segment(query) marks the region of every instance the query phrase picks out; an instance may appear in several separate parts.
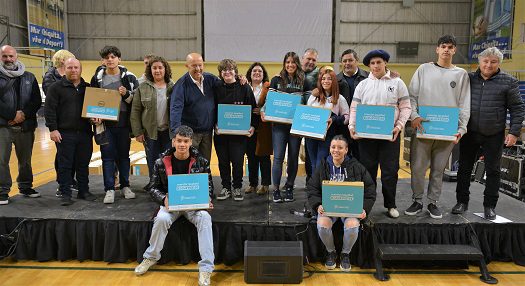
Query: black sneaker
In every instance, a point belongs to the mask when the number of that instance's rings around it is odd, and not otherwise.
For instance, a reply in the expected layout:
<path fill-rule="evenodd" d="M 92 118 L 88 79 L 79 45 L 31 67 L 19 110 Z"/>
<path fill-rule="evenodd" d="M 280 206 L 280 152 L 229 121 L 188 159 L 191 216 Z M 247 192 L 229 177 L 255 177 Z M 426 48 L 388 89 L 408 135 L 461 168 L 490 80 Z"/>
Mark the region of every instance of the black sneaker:
<path fill-rule="evenodd" d="M 0 195 L 0 205 L 7 205 L 9 202 L 9 197 L 6 193 L 6 195 Z"/>
<path fill-rule="evenodd" d="M 427 208 L 430 215 L 430 217 L 434 218 L 435 219 L 441 219 L 442 217 L 442 213 L 436 204 L 432 203 L 428 204 Z"/>
<path fill-rule="evenodd" d="M 95 201 L 97 199 L 95 195 L 88 191 L 85 192 L 77 194 L 77 199 L 80 199 L 88 201 Z"/>
<path fill-rule="evenodd" d="M 349 253 L 341 253 L 340 262 L 340 268 L 341 270 L 346 272 L 351 270 L 351 266 L 350 262 Z"/>
<path fill-rule="evenodd" d="M 70 186 L 71 191 L 75 191 L 78 192 L 78 187 L 76 183 L 75 183 L 71 185 Z"/>
<path fill-rule="evenodd" d="M 331 252 L 329 252 L 326 257 L 325 266 L 328 270 L 332 270 L 336 268 L 336 263 L 337 255 L 335 251 Z"/>
<path fill-rule="evenodd" d="M 284 201 L 287 202 L 292 202 L 294 201 L 293 188 L 291 187 L 286 187 Z"/>
<path fill-rule="evenodd" d="M 23 196 L 32 198 L 36 198 L 41 196 L 40 193 L 31 188 L 27 189 L 20 189 L 20 194 L 24 195 Z"/>
<path fill-rule="evenodd" d="M 423 207 L 423 205 L 422 204 L 415 201 L 414 201 L 412 205 L 407 209 L 404 211 L 405 215 L 413 216 L 422 211 Z"/>
<path fill-rule="evenodd" d="M 280 190 L 279 189 L 275 189 L 273 192 L 273 202 L 275 203 L 279 203 L 283 201 Z"/>
<path fill-rule="evenodd" d="M 72 199 L 70 198 L 72 197 L 66 196 L 62 196 L 60 199 L 62 207 L 63 206 L 68 206 L 73 204 L 74 203 Z"/>
<path fill-rule="evenodd" d="M 464 212 L 468 210 L 468 204 L 458 202 L 452 209 L 451 212 L 453 214 L 461 214 L 466 213 Z"/>
<path fill-rule="evenodd" d="M 56 197 L 61 198 L 62 197 L 62 193 L 60 189 L 57 189 L 55 195 Z"/>

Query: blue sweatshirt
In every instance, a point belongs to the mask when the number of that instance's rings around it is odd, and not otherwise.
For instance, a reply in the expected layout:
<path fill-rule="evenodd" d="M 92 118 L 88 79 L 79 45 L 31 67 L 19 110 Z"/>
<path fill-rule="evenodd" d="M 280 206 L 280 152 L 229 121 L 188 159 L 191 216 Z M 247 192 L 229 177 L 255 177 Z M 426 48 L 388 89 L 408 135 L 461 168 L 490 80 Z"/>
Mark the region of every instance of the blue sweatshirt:
<path fill-rule="evenodd" d="M 193 81 L 188 72 L 182 76 L 176 83 L 171 94 L 170 101 L 170 127 L 172 135 L 180 125 L 186 125 L 192 128 L 195 133 L 211 132 L 214 128 L 215 102 L 215 96 L 213 87 L 221 81 L 216 76 L 205 72 L 203 76 L 204 95 Z"/>

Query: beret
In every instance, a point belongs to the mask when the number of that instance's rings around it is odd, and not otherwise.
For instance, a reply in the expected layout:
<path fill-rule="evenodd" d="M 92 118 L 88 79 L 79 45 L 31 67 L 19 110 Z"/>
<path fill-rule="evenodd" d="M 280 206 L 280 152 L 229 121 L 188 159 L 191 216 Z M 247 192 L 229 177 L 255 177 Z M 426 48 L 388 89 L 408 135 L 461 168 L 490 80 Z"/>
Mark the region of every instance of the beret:
<path fill-rule="evenodd" d="M 369 66 L 370 62 L 371 59 L 375 57 L 379 57 L 386 61 L 387 62 L 389 61 L 390 55 L 385 50 L 377 49 L 375 50 L 373 50 L 369 51 L 363 59 L 363 61 L 364 65 Z"/>

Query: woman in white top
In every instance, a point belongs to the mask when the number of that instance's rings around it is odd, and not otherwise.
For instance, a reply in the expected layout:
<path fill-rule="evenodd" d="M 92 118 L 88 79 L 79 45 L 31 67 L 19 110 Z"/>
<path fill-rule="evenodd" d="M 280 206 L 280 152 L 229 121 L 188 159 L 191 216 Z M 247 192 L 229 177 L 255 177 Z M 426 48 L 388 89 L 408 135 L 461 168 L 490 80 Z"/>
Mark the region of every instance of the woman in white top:
<path fill-rule="evenodd" d="M 335 72 L 328 67 L 324 67 L 320 70 L 317 84 L 317 88 L 313 90 L 307 102 L 307 105 L 312 106 L 326 108 L 332 111 L 330 118 L 328 120 L 328 129 L 326 133 L 325 140 L 321 140 L 309 138 L 305 138 L 305 143 L 310 159 L 312 170 L 315 170 L 320 161 L 328 156 L 331 139 L 336 135 L 337 126 L 338 127 L 348 124 L 349 118 L 349 107 L 345 98 L 339 94 L 339 87 Z"/>
<path fill-rule="evenodd" d="M 386 65 L 390 57 L 386 51 L 382 50 L 372 50 L 363 58 L 363 63 L 370 67 L 370 73 L 368 78 L 360 82 L 356 88 L 351 105 L 349 129 L 351 135 L 354 140 L 358 140 L 360 157 L 360 161 L 368 171 L 374 181 L 376 181 L 378 165 L 381 169 L 382 192 L 384 197 L 384 206 L 387 210 L 387 215 L 392 218 L 396 218 L 400 215 L 395 204 L 396 188 L 398 177 L 399 163 L 400 141 L 399 135 L 411 113 L 411 107 L 407 88 L 403 81 L 398 77 L 392 77 Z M 392 140 L 368 139 L 359 139 L 358 135 L 355 131 L 357 104 L 372 105 L 386 105 L 395 107 L 394 125 L 392 131 Z"/>

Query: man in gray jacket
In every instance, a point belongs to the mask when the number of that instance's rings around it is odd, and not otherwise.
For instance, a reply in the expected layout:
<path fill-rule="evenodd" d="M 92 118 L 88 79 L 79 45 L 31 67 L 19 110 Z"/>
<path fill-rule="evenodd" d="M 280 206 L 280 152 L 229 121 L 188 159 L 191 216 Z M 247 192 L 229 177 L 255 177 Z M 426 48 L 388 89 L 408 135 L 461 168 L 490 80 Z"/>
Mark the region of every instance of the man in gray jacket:
<path fill-rule="evenodd" d="M 455 107 L 459 108 L 459 119 L 455 142 L 441 140 L 427 139 L 419 139 L 414 135 L 411 140 L 411 185 L 414 203 L 405 211 L 405 215 L 415 215 L 423 209 L 423 199 L 426 171 L 430 166 L 430 174 L 427 194 L 428 202 L 427 210 L 432 218 L 437 219 L 443 218 L 438 203 L 442 189 L 443 172 L 454 146 L 467 131 L 467 125 L 470 114 L 470 87 L 468 73 L 463 69 L 455 66 L 452 62 L 457 46 L 455 36 L 445 35 L 438 40 L 436 51 L 438 58 L 437 62 L 422 64 L 416 71 L 410 83 L 409 90 L 412 109 L 411 119 L 413 128 L 420 132 L 424 132 L 422 125 L 423 118 L 419 115 L 419 106 L 432 106 Z"/>
<path fill-rule="evenodd" d="M 468 131 L 462 139 L 460 145 L 459 168 L 457 178 L 456 197 L 458 202 L 452 209 L 452 214 L 462 214 L 468 209 L 470 180 L 472 170 L 478 151 L 482 146 L 486 173 L 486 184 L 484 192 L 484 218 L 491 220 L 496 218 L 495 209 L 498 199 L 498 193 L 500 181 L 500 162 L 502 155 L 503 143 L 508 147 L 513 146 L 520 134 L 525 113 L 525 108 L 519 93 L 518 80 L 512 76 L 500 70 L 499 66 L 503 59 L 503 54 L 497 48 L 493 47 L 485 50 L 478 55 L 479 67 L 477 71 L 469 74 L 471 89 L 471 115 L 468 124 Z M 505 138 L 506 112 L 508 108 L 510 115 L 510 130 Z"/>

